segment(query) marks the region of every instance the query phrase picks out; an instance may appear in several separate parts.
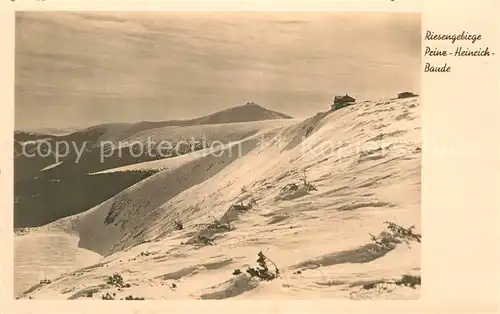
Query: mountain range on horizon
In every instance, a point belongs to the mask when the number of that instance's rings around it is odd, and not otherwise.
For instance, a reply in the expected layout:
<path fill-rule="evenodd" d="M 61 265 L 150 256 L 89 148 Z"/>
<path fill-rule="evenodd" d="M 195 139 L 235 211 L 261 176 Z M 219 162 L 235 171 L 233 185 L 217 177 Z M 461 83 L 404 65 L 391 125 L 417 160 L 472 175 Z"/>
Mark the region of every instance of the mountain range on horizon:
<path fill-rule="evenodd" d="M 281 119 L 292 119 L 294 118 L 286 114 L 268 109 L 254 102 L 248 102 L 243 105 L 235 106 L 215 112 L 211 114 L 192 119 L 182 120 L 144 121 L 129 123 L 108 123 L 90 126 L 86 128 L 64 132 L 53 129 L 48 130 L 44 129 L 39 131 L 35 130 L 14 130 L 16 140 L 21 141 L 34 140 L 46 138 L 55 138 L 72 136 L 79 134 L 99 132 L 105 133 L 111 129 L 118 129 L 122 132 L 135 133 L 149 129 L 171 126 L 186 126 L 209 125 L 232 123 L 246 122 L 270 120 Z"/>

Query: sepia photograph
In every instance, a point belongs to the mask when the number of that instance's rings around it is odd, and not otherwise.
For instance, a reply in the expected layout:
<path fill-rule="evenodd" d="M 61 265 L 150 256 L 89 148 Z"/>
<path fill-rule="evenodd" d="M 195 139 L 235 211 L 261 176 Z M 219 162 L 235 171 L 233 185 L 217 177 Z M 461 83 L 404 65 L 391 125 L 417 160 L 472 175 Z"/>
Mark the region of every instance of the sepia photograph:
<path fill-rule="evenodd" d="M 418 300 L 421 293 L 421 88 L 421 13 L 401 12 L 173 12 L 19 11 L 15 12 L 14 191 L 14 293 L 17 300 L 299 300 L 322 299 L 370 300 Z"/>

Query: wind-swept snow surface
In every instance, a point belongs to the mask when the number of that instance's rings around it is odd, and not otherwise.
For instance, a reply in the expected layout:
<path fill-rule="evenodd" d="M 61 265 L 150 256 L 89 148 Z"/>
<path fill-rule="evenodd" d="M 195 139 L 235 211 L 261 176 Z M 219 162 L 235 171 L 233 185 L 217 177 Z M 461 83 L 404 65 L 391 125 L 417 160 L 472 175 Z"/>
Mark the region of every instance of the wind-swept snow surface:
<path fill-rule="evenodd" d="M 321 113 L 300 123 L 268 130 L 208 153 L 199 152 L 170 159 L 170 164 L 162 171 L 138 183 L 105 202 L 81 214 L 63 219 L 38 229 L 35 233 L 67 231 L 79 235 L 79 247 L 99 253 L 102 257 L 99 262 L 71 273 L 52 278 L 24 294 L 20 298 L 61 299 L 101 298 L 107 294 L 108 298 L 118 299 L 130 296 L 148 299 L 293 299 L 330 298 L 375 299 L 418 299 L 420 288 L 420 241 L 419 237 L 396 238 L 384 222 L 389 221 L 408 229 L 413 226 L 411 235 L 420 234 L 421 144 L 419 98 L 408 99 L 358 103 L 332 112 Z M 250 267 L 256 268 L 259 251 L 279 267 L 279 278 L 267 281 L 251 276 L 245 271 Z M 119 274 L 124 283 L 106 282 L 106 277 Z M 413 284 L 406 285 L 400 280 L 405 275 Z M 269 271 L 274 271 L 274 265 L 268 260 Z M 301 182 L 305 174 L 307 185 Z M 35 254 L 51 254 L 41 251 Z"/>

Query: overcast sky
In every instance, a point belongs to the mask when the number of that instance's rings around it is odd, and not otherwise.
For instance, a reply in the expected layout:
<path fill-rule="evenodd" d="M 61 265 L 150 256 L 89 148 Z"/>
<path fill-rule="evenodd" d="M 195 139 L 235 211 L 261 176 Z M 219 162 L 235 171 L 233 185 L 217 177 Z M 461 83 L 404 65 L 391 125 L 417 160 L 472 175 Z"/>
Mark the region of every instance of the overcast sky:
<path fill-rule="evenodd" d="M 400 91 L 410 90 L 418 93 L 420 86 L 420 14 L 414 13 L 204 13 L 195 14 L 177 13 L 121 13 L 109 14 L 50 12 L 25 12 L 17 14 L 16 41 L 16 92 L 15 115 L 16 129 L 77 128 L 108 122 L 131 122 L 194 118 L 249 101 L 255 101 L 267 108 L 301 118 L 327 110 L 334 95 L 348 93 L 359 99 L 376 99 L 393 96 Z"/>

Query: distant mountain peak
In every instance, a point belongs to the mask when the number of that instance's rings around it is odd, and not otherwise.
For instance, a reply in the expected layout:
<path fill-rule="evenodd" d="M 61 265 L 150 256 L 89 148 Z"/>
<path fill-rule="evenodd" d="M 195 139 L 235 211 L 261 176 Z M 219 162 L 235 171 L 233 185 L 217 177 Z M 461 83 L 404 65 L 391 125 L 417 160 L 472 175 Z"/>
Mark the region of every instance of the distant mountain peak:
<path fill-rule="evenodd" d="M 211 114 L 198 118 L 189 120 L 179 121 L 182 125 L 197 125 L 216 124 L 231 123 L 246 122 L 267 120 L 280 119 L 292 119 L 292 117 L 285 114 L 267 109 L 255 102 L 251 101 L 244 104 L 245 105 L 236 106 L 221 110 Z"/>
<path fill-rule="evenodd" d="M 249 101 L 243 105 L 235 106 L 218 111 L 208 115 L 197 118 L 186 120 L 147 121 L 132 123 L 107 123 L 91 126 L 85 129 L 76 131 L 70 134 L 61 136 L 67 138 L 79 138 L 80 140 L 91 141 L 97 140 L 106 133 L 117 133 L 128 134 L 129 136 L 148 129 L 170 126 L 187 126 L 208 125 L 232 123 L 238 123 L 284 119 L 294 119 L 292 117 L 280 112 L 270 110 L 253 101 Z M 30 140 L 34 138 L 47 137 L 59 137 L 40 134 L 32 134 L 21 131 L 16 131 L 15 136 L 17 141 L 21 139 Z"/>

